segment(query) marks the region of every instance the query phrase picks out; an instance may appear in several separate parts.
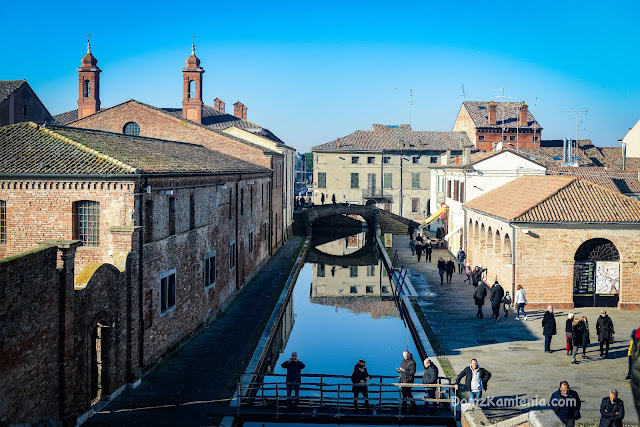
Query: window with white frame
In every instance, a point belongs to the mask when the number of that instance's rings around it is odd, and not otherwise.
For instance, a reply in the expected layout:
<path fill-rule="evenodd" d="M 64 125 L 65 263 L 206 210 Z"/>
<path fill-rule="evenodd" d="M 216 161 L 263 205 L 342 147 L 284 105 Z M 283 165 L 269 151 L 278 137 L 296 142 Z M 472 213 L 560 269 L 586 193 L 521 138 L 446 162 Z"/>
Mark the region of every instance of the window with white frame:
<path fill-rule="evenodd" d="M 216 251 L 213 251 L 206 254 L 204 258 L 204 287 L 207 288 L 214 286 L 216 282 L 216 273 L 217 275 L 216 266 Z"/>
<path fill-rule="evenodd" d="M 176 270 L 172 269 L 161 274 L 160 279 L 160 290 L 159 294 L 160 296 L 160 315 L 163 315 L 167 312 L 175 308 L 176 302 Z"/>

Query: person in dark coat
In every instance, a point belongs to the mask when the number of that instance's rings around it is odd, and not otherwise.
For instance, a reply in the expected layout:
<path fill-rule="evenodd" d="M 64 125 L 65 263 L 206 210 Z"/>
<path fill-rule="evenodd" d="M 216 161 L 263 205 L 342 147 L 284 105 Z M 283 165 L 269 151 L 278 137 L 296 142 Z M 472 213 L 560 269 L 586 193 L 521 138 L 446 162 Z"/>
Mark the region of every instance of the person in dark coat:
<path fill-rule="evenodd" d="M 437 366 L 431 362 L 429 358 L 424 359 L 424 371 L 422 379 L 422 384 L 437 384 L 438 382 L 439 372 Z M 435 398 L 435 387 L 425 387 L 425 399 L 431 399 Z M 426 409 L 437 406 L 432 402 L 425 402 L 425 407 Z"/>
<path fill-rule="evenodd" d="M 408 235 L 411 240 L 413 238 L 413 234 L 415 230 L 415 228 L 413 224 L 410 224 L 408 227 Z"/>
<path fill-rule="evenodd" d="M 442 257 L 440 257 L 437 263 L 437 266 L 441 281 L 441 285 L 443 285 L 444 281 L 444 275 L 446 271 L 446 263 Z"/>
<path fill-rule="evenodd" d="M 545 338 L 545 352 L 551 353 L 550 347 L 552 336 L 556 334 L 556 323 L 552 305 L 548 305 L 547 310 L 544 315 L 542 322 L 543 334 Z"/>
<path fill-rule="evenodd" d="M 358 395 L 361 394 L 365 401 L 365 408 L 367 413 L 370 413 L 370 409 L 368 397 L 368 389 L 366 384 L 371 378 L 367 370 L 365 361 L 361 359 L 357 363 L 354 368 L 351 378 L 353 386 L 352 389 L 354 396 L 354 406 L 356 414 L 359 410 L 358 399 Z"/>
<path fill-rule="evenodd" d="M 425 258 L 425 262 L 431 262 L 432 252 L 433 249 L 430 240 L 427 240 L 424 244 Z"/>
<path fill-rule="evenodd" d="M 570 355 L 573 349 L 573 342 L 572 338 L 573 330 L 573 325 L 574 313 L 568 313 L 568 317 L 565 323 L 566 348 L 567 354 L 568 355 Z"/>
<path fill-rule="evenodd" d="M 582 343 L 581 342 L 582 350 L 582 358 L 589 358 L 586 354 L 586 350 L 588 346 L 590 343 L 590 332 L 588 320 L 586 316 L 582 317 L 583 326 Z"/>
<path fill-rule="evenodd" d="M 496 280 L 494 284 L 491 289 L 490 298 L 493 313 L 493 317 L 496 321 L 500 319 L 501 315 L 500 314 L 500 305 L 504 297 L 504 290 L 497 280 Z"/>
<path fill-rule="evenodd" d="M 403 360 L 400 367 L 396 369 L 399 374 L 400 372 L 399 383 L 413 383 L 416 370 L 416 363 L 408 349 L 403 352 Z M 403 400 L 402 405 L 402 410 L 406 412 L 407 406 L 407 401 L 403 399 L 413 399 L 412 391 L 410 387 L 402 387 L 401 390 Z M 411 409 L 413 412 L 417 408 L 415 401 L 411 400 Z"/>
<path fill-rule="evenodd" d="M 473 295 L 475 303 L 478 307 L 477 313 L 477 317 L 482 318 L 483 318 L 483 316 L 482 307 L 487 294 L 487 290 L 483 283 L 477 286 L 476 287 Z"/>
<path fill-rule="evenodd" d="M 567 381 L 562 381 L 558 390 L 552 394 L 549 402 L 551 407 L 558 417 L 567 427 L 575 427 L 575 421 L 581 418 L 580 412 L 581 402 L 578 394 L 573 390 L 571 390 Z"/>
<path fill-rule="evenodd" d="M 416 241 L 415 245 L 415 249 L 417 257 L 417 260 L 419 263 L 424 249 L 422 242 L 418 241 Z"/>
<path fill-rule="evenodd" d="M 323 192 L 321 195 L 321 204 L 324 205 L 325 199 L 325 195 Z"/>
<path fill-rule="evenodd" d="M 573 347 L 572 356 L 572 364 L 578 364 L 576 358 L 578 351 L 581 346 L 583 341 L 584 329 L 584 322 L 580 319 L 574 318 L 572 325 L 572 343 Z"/>
<path fill-rule="evenodd" d="M 455 270 L 455 264 L 452 258 L 450 258 L 446 263 L 446 271 L 447 283 L 451 285 L 452 276 Z"/>
<path fill-rule="evenodd" d="M 286 378 L 287 400 L 287 405 L 290 410 L 293 406 L 297 411 L 299 403 L 299 396 L 301 380 L 301 370 L 305 368 L 305 364 L 299 360 L 297 352 L 293 352 L 289 359 L 281 364 L 281 367 L 287 370 Z M 295 397 L 292 401 L 292 391 L 295 392 Z"/>
<path fill-rule="evenodd" d="M 336 198 L 335 194 L 332 194 L 332 198 L 331 198 L 333 206 L 337 205 L 336 204 Z"/>
<path fill-rule="evenodd" d="M 603 398 L 600 407 L 601 418 L 600 420 L 599 427 L 623 427 L 622 421 L 625 415 L 624 404 L 622 400 L 618 398 L 618 391 L 615 389 L 611 389 L 609 395 L 609 396 Z"/>
<path fill-rule="evenodd" d="M 483 390 L 486 391 L 488 386 L 488 382 L 491 377 L 491 373 L 487 370 L 480 367 L 476 359 L 472 359 L 470 365 L 463 370 L 457 377 L 455 383 L 455 389 L 457 390 L 460 382 L 463 377 L 465 378 L 465 383 L 466 387 L 469 392 L 469 397 L 471 402 L 478 402 L 482 395 Z"/>
<path fill-rule="evenodd" d="M 602 310 L 600 316 L 597 321 L 596 326 L 596 330 L 600 344 L 600 356 L 603 357 L 607 357 L 608 355 L 610 342 L 612 341 L 615 333 L 613 323 L 611 319 L 607 314 L 605 310 Z M 606 351 L 604 352 L 606 346 Z"/>

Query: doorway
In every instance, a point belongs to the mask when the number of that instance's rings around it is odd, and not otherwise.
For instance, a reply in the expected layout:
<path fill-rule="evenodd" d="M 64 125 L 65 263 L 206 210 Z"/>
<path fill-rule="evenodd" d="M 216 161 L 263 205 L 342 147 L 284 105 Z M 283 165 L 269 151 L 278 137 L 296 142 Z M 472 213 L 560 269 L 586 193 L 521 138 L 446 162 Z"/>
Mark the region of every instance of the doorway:
<path fill-rule="evenodd" d="M 585 241 L 577 250 L 574 256 L 573 299 L 575 307 L 616 307 L 619 301 L 620 283 L 620 255 L 615 245 L 607 239 L 597 238 Z"/>

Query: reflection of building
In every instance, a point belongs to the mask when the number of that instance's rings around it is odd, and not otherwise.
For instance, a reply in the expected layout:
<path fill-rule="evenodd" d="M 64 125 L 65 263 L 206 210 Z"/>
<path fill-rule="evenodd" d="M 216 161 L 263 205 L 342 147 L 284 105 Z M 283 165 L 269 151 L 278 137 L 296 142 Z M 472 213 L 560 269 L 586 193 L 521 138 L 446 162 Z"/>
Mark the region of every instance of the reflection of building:
<path fill-rule="evenodd" d="M 280 355 L 286 347 L 290 335 L 294 325 L 295 319 L 293 305 L 294 299 L 290 297 L 286 305 L 282 316 L 276 327 L 276 329 L 264 360 L 261 370 L 266 369 L 266 372 L 271 373 L 273 372 Z"/>
<path fill-rule="evenodd" d="M 330 203 L 334 194 L 338 203 L 373 204 L 399 215 L 412 219 L 424 219 L 429 210 L 430 168 L 441 163 L 441 154 L 446 153 L 446 160 L 453 156 L 460 156 L 465 147 L 472 145 L 465 132 L 439 132 L 413 131 L 409 125 L 391 126 L 374 124 L 370 131 L 357 131 L 343 138 L 313 147 L 314 163 L 314 191 L 313 202 L 320 205 L 322 194 L 325 194 L 325 203 Z"/>
<path fill-rule="evenodd" d="M 364 247 L 366 240 L 366 232 L 359 233 L 334 240 L 329 242 L 316 245 L 315 249 L 328 255 L 343 256 L 351 254 Z"/>
<path fill-rule="evenodd" d="M 571 308 L 575 306 L 608 306 L 617 304 L 620 308 L 640 309 L 640 270 L 637 265 L 640 260 L 640 202 L 587 181 L 571 177 L 555 176 L 525 176 L 506 184 L 464 205 L 467 228 L 466 240 L 470 262 L 475 265 L 480 264 L 488 268 L 487 276 L 490 283 L 496 278 L 508 291 L 521 284 L 526 290 L 529 305 L 540 309 L 550 303 L 559 308 Z M 618 286 L 618 293 L 603 294 L 597 292 L 608 287 L 607 283 Z"/>
<path fill-rule="evenodd" d="M 332 296 L 336 297 L 371 296 L 390 296 L 392 292 L 386 273 L 382 274 L 383 267 L 381 263 L 377 265 L 371 265 L 333 266 L 322 264 L 314 264 L 313 275 L 313 280 L 311 290 L 311 298 Z"/>

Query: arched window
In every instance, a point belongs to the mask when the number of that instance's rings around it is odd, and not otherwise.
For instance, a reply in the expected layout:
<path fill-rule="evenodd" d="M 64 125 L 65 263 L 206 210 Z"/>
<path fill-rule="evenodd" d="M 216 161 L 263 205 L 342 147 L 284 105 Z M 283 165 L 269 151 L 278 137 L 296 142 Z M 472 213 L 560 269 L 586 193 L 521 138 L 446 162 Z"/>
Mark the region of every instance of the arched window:
<path fill-rule="evenodd" d="M 619 261 L 620 257 L 619 252 L 613 243 L 606 239 L 597 238 L 586 241 L 582 244 L 575 253 L 574 260 L 577 261 Z"/>
<path fill-rule="evenodd" d="M 480 241 L 480 246 L 483 250 L 485 248 L 486 240 L 485 227 L 483 223 L 480 228 L 480 233 L 479 237 Z"/>
<path fill-rule="evenodd" d="M 84 98 L 88 98 L 91 96 L 90 93 L 90 80 L 83 80 L 83 96 Z"/>
<path fill-rule="evenodd" d="M 491 251 L 492 250 L 494 241 L 493 240 L 493 235 L 492 228 L 490 227 L 488 227 L 486 242 L 486 246 L 489 251 Z"/>
<path fill-rule="evenodd" d="M 190 80 L 188 84 L 188 98 L 195 98 L 195 82 L 194 80 Z"/>
<path fill-rule="evenodd" d="M 140 126 L 135 122 L 129 122 L 125 124 L 123 128 L 123 133 L 126 135 L 140 136 Z"/>
<path fill-rule="evenodd" d="M 511 258 L 511 253 L 512 255 L 511 248 L 511 242 L 510 238 L 508 234 L 505 234 L 504 241 L 503 249 L 502 253 L 505 258 Z"/>
<path fill-rule="evenodd" d="M 501 236 L 499 230 L 496 230 L 495 239 L 494 250 L 497 257 L 501 256 L 502 249 L 502 245 Z"/>

